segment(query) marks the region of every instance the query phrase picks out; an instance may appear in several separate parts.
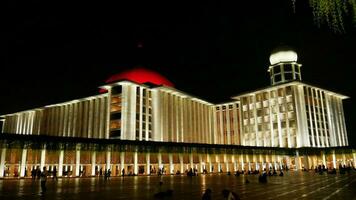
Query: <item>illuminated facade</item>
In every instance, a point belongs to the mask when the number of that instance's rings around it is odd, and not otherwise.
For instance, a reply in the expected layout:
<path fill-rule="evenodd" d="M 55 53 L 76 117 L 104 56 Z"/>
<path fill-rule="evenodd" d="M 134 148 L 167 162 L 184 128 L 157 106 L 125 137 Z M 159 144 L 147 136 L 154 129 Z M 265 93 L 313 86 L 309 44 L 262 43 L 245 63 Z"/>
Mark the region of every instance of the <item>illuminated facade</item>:
<path fill-rule="evenodd" d="M 355 166 L 356 155 L 354 150 L 348 147 L 348 142 L 342 102 L 346 96 L 310 85 L 301 82 L 301 65 L 297 63 L 297 54 L 291 50 L 281 49 L 270 56 L 271 65 L 269 70 L 272 86 L 235 96 L 229 103 L 214 104 L 175 89 L 172 83 L 155 72 L 142 69 L 134 69 L 111 77 L 101 89 L 102 94 L 21 112 L 3 115 L 2 120 L 0 176 L 29 176 L 31 169 L 46 166 L 51 170 L 56 167 L 59 176 L 94 176 L 99 174 L 101 170 L 111 169 L 114 175 L 119 175 L 123 169 L 132 174 L 154 174 L 160 169 L 169 174 L 195 167 L 200 173 L 204 170 L 211 172 L 279 168 L 287 166 L 294 169 L 309 168 L 322 164 L 330 168 L 337 168 L 339 164 L 351 165 Z"/>

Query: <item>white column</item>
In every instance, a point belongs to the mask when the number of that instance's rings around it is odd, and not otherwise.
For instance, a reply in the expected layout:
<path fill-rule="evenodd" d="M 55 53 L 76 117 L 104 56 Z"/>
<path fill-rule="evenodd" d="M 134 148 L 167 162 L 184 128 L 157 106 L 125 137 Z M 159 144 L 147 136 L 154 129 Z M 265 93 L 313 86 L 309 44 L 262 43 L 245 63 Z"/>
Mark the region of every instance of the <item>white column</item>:
<path fill-rule="evenodd" d="M 219 174 L 221 170 L 220 161 L 219 155 L 216 155 L 216 160 L 218 167 L 218 172 Z"/>
<path fill-rule="evenodd" d="M 63 162 L 64 154 L 64 150 L 60 150 L 59 155 L 59 162 L 58 171 L 58 175 L 60 178 L 63 174 Z"/>
<path fill-rule="evenodd" d="M 235 157 L 233 154 L 231 157 L 231 160 L 233 164 L 233 171 L 236 172 L 237 170 L 237 164 L 235 158 Z"/>
<path fill-rule="evenodd" d="M 212 164 L 210 154 L 207 154 L 207 161 L 209 168 L 209 170 L 206 170 L 210 173 L 213 172 L 212 169 Z"/>
<path fill-rule="evenodd" d="M 173 157 L 172 153 L 169 153 L 169 168 L 170 168 L 169 172 L 170 174 L 174 174 L 174 170 Z"/>
<path fill-rule="evenodd" d="M 255 170 L 259 170 L 259 164 L 256 157 L 256 154 L 253 154 L 253 161 L 255 164 Z"/>
<path fill-rule="evenodd" d="M 184 167 L 183 158 L 183 154 L 179 154 L 180 166 L 180 172 L 183 173 L 184 173 Z"/>
<path fill-rule="evenodd" d="M 189 156 L 190 164 L 190 168 L 194 169 L 193 155 L 191 152 Z"/>
<path fill-rule="evenodd" d="M 224 162 L 226 166 L 226 172 L 229 172 L 230 171 L 229 166 L 229 162 L 227 158 L 227 157 L 226 153 L 224 156 Z"/>
<path fill-rule="evenodd" d="M 245 170 L 244 165 L 244 160 L 243 156 L 245 155 L 241 154 L 241 170 L 244 171 Z"/>
<path fill-rule="evenodd" d="M 282 162 L 279 155 L 278 157 L 277 155 L 277 161 L 279 164 L 279 169 L 282 169 Z"/>
<path fill-rule="evenodd" d="M 296 150 L 296 154 L 295 161 L 296 170 L 298 170 L 302 167 L 300 167 L 299 156 L 299 152 L 300 151 Z"/>
<path fill-rule="evenodd" d="M 353 153 L 353 160 L 354 164 L 353 165 L 355 169 L 356 167 L 356 153 Z"/>
<path fill-rule="evenodd" d="M 81 146 L 77 145 L 76 150 L 76 156 L 75 171 L 75 176 L 79 176 L 80 174 L 79 175 L 80 169 L 80 147 Z"/>
<path fill-rule="evenodd" d="M 346 165 L 346 158 L 345 154 L 342 154 L 343 158 L 343 165 Z"/>
<path fill-rule="evenodd" d="M 146 153 L 146 175 L 150 175 L 150 153 Z"/>
<path fill-rule="evenodd" d="M 202 155 L 199 155 L 199 163 L 200 167 L 199 165 L 200 171 L 198 172 L 202 173 L 203 172 L 203 168 Z"/>
<path fill-rule="evenodd" d="M 120 173 L 122 174 L 122 170 L 126 167 L 124 166 L 125 164 L 125 152 L 121 152 L 120 155 L 120 165 L 121 169 Z"/>
<path fill-rule="evenodd" d="M 158 168 L 161 169 L 162 169 L 163 165 L 162 167 L 162 156 L 160 152 L 157 154 L 158 164 Z"/>
<path fill-rule="evenodd" d="M 111 170 L 111 149 L 108 149 L 106 153 L 106 170 L 110 170 L 109 169 Z"/>
<path fill-rule="evenodd" d="M 337 169 L 336 168 L 337 166 L 336 165 L 336 159 L 335 150 L 333 150 L 332 153 L 333 164 L 333 168 Z M 354 155 L 355 157 L 355 152 Z"/>
<path fill-rule="evenodd" d="M 134 152 L 134 174 L 137 175 L 138 175 L 138 152 L 136 152 L 138 151 Z"/>
<path fill-rule="evenodd" d="M 91 155 L 91 176 L 95 176 L 96 174 L 95 175 L 96 160 L 96 151 L 93 151 Z"/>
<path fill-rule="evenodd" d="M 289 170 L 290 168 L 290 157 L 288 156 L 286 156 L 286 166 Z"/>
<path fill-rule="evenodd" d="M 42 172 L 44 165 L 45 167 L 45 162 L 46 150 L 46 146 L 43 146 L 45 147 L 41 150 L 40 165 L 40 169 Z"/>
<path fill-rule="evenodd" d="M 24 177 L 25 175 L 26 166 L 27 154 L 27 149 L 25 146 L 24 149 L 22 151 L 21 161 L 20 172 L 20 177 Z"/>

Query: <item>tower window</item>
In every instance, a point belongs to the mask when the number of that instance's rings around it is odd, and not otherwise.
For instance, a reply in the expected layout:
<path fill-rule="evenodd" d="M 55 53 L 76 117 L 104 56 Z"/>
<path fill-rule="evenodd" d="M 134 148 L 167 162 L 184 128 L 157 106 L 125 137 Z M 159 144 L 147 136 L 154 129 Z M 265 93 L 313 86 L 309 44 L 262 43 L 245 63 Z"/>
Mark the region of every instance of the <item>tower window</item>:
<path fill-rule="evenodd" d="M 273 69 L 273 72 L 274 74 L 281 73 L 281 69 L 279 65 L 277 67 L 276 65 Z"/>
<path fill-rule="evenodd" d="M 284 67 L 284 72 L 292 72 L 292 65 L 288 64 L 285 64 Z"/>
<path fill-rule="evenodd" d="M 285 80 L 292 80 L 293 78 L 293 74 L 291 73 L 285 73 Z"/>

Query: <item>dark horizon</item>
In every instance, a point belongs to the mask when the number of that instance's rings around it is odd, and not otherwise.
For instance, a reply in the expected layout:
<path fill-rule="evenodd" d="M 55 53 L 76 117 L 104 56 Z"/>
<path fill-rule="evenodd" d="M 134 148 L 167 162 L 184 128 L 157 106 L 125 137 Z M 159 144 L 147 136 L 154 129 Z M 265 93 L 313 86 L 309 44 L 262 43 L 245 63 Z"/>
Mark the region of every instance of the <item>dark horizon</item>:
<path fill-rule="evenodd" d="M 353 70 L 356 66 L 354 62 L 354 48 L 356 44 L 355 28 L 350 19 L 346 18 L 346 34 L 337 34 L 325 26 L 318 28 L 313 22 L 312 9 L 303 1 L 297 1 L 295 14 L 291 1 L 278 0 L 273 2 L 245 3 L 238 6 L 226 3 L 186 4 L 165 5 L 150 3 L 146 5 L 125 4 L 108 5 L 103 3 L 97 4 L 86 4 L 74 3 L 70 5 L 58 5 L 54 3 L 27 2 L 22 4 L 9 1 L 7 7 L 8 13 L 3 31 L 5 35 L 1 40 L 1 59 L 2 69 L 0 85 L 3 94 L 0 102 L 0 114 L 10 113 L 97 94 L 99 86 L 104 84 L 106 79 L 111 75 L 136 66 L 142 66 L 157 71 L 174 83 L 177 89 L 205 99 L 214 103 L 228 101 L 231 96 L 270 85 L 268 72 L 269 56 L 272 50 L 281 45 L 287 45 L 295 48 L 298 55 L 298 61 L 302 65 L 302 81 L 349 96 L 344 102 L 345 117 L 350 144 L 356 144 L 355 126 L 353 122 L 356 118 L 353 100 L 356 96 Z"/>

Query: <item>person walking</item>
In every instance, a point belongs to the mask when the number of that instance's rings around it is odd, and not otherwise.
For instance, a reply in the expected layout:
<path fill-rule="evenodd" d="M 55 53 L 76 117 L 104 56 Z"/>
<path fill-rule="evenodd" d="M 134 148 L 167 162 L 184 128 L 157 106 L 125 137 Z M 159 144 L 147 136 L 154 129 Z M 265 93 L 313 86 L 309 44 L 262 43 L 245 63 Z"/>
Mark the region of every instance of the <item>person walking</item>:
<path fill-rule="evenodd" d="M 57 174 L 57 170 L 55 165 L 52 173 L 53 176 L 52 179 L 58 181 Z"/>
<path fill-rule="evenodd" d="M 43 171 L 41 173 L 40 178 L 42 193 L 45 193 L 47 188 L 46 189 L 47 174 L 46 167 L 43 167 Z"/>
<path fill-rule="evenodd" d="M 33 180 L 35 180 L 36 176 L 36 171 L 34 167 L 33 168 L 31 172 L 32 181 Z"/>
<path fill-rule="evenodd" d="M 108 175 L 107 179 L 110 179 L 111 174 L 111 170 L 109 169 L 108 168 L 108 172 L 107 177 Z"/>

